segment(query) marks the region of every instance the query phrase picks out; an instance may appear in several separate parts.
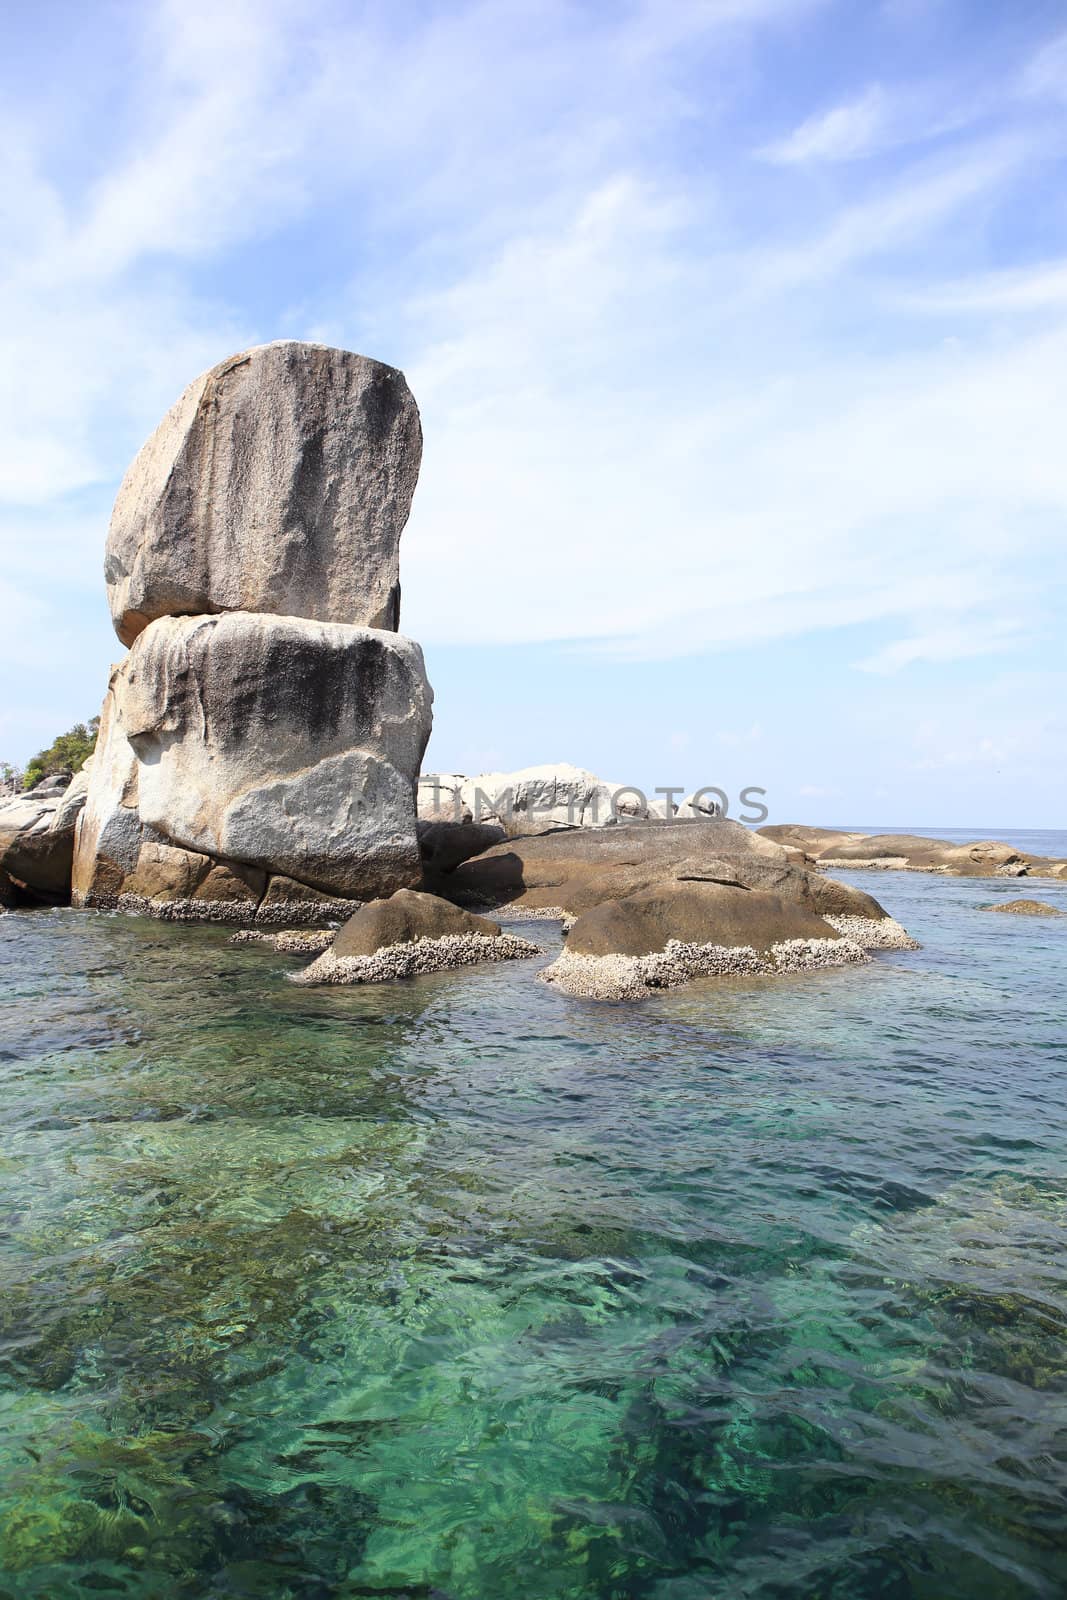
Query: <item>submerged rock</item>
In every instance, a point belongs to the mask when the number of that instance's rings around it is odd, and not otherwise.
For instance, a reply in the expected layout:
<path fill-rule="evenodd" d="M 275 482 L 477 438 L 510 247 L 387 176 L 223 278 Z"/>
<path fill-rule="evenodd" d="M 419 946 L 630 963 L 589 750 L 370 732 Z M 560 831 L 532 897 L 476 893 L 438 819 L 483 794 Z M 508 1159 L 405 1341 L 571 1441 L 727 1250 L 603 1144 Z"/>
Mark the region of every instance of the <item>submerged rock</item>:
<path fill-rule="evenodd" d="M 378 899 L 362 907 L 338 932 L 330 948 L 294 980 L 306 984 L 334 984 L 378 982 L 487 961 L 507 960 L 539 954 L 538 946 L 504 932 L 496 923 L 462 910 L 431 894 L 402 889 L 388 898 Z"/>
<path fill-rule="evenodd" d="M 981 909 L 992 912 L 1044 918 L 1056 918 L 1067 915 L 1064 911 L 1047 903 L 1030 899 L 1017 899 L 1011 901 L 988 905 Z"/>
<path fill-rule="evenodd" d="M 335 938 L 335 929 L 285 929 L 275 932 L 257 929 L 243 929 L 231 936 L 231 943 L 239 946 L 250 945 L 263 946 L 280 953 L 309 955 L 318 954 L 330 948 Z"/>
<path fill-rule="evenodd" d="M 117 496 L 108 535 L 105 571 L 112 617 L 120 640 L 129 645 L 151 621 L 166 616 L 248 611 L 393 630 L 399 626 L 399 540 L 410 509 L 422 455 L 419 414 L 402 372 L 360 355 L 316 344 L 281 341 L 252 348 L 221 363 L 192 382 L 132 462 Z"/>

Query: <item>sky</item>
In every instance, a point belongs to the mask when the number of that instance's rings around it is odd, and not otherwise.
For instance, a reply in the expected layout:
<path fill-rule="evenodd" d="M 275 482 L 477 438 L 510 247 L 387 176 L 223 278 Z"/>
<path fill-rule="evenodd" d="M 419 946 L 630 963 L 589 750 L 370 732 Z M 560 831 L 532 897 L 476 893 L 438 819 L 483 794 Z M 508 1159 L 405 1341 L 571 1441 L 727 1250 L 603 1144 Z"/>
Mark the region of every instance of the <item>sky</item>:
<path fill-rule="evenodd" d="M 130 459 L 192 377 L 238 349 L 276 338 L 318 339 L 403 367 L 421 409 L 426 448 L 402 552 L 403 631 L 422 642 L 437 701 L 427 769 L 474 772 L 566 760 L 640 787 L 719 785 L 732 799 L 759 787 L 772 820 L 854 824 L 1067 827 L 1067 446 L 1067 4 L 1062 0 L 495 0 L 491 3 L 182 0 L 40 4 L 7 13 L 0 79 L 0 758 L 18 762 L 99 707 L 118 645 L 107 612 L 101 563 L 110 505 Z"/>

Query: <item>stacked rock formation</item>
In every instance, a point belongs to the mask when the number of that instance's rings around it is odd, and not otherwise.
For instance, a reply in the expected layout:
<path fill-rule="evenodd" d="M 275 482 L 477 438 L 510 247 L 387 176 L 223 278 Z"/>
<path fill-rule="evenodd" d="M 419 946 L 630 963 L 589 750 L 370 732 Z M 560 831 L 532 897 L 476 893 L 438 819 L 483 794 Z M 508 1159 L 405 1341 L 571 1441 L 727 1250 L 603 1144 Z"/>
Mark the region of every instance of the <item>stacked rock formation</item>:
<path fill-rule="evenodd" d="M 108 535 L 105 572 L 113 623 L 129 655 L 113 669 L 74 852 L 72 896 L 75 905 L 117 907 L 166 917 L 295 922 L 351 911 L 353 903 L 421 882 L 414 793 L 431 722 L 432 695 L 418 645 L 399 635 L 398 547 L 419 472 L 421 433 L 417 407 L 401 372 L 347 351 L 282 341 L 233 356 L 192 383 L 136 457 L 119 491 Z"/>

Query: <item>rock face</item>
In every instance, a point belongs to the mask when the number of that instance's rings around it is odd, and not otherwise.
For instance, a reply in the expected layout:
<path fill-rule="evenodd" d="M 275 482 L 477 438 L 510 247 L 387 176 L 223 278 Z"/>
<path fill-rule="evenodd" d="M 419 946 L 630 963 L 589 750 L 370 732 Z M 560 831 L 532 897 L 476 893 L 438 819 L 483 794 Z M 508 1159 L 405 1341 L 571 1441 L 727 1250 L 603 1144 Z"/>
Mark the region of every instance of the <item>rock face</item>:
<path fill-rule="evenodd" d="M 308 985 L 380 982 L 489 961 L 518 959 L 540 953 L 537 946 L 502 931 L 497 923 L 468 913 L 443 900 L 425 893 L 402 890 L 364 906 L 340 929 L 329 948 L 295 980 Z"/>
<path fill-rule="evenodd" d="M 399 626 L 398 542 L 408 516 L 421 460 L 421 430 L 417 408 L 402 373 L 364 356 L 315 344 L 283 341 L 256 347 L 220 363 L 190 385 L 136 457 L 119 489 L 108 534 L 105 573 L 112 616 L 119 638 L 129 645 L 152 620 L 166 616 L 248 611 L 394 630 Z"/>
<path fill-rule="evenodd" d="M 23 904 L 60 904 L 69 901 L 76 825 L 86 799 L 90 772 L 84 769 L 70 782 L 47 780 L 35 788 L 0 805 L 0 884 L 5 885 L 3 901 L 12 906 Z"/>
<path fill-rule="evenodd" d="M 401 373 L 352 353 L 287 342 L 259 347 L 221 364 L 191 385 L 138 456 L 119 491 L 108 540 L 107 579 L 113 619 L 130 653 L 112 672 L 87 802 L 74 844 L 73 903 L 147 912 L 153 916 L 281 924 L 341 920 L 360 902 L 422 881 L 414 792 L 431 722 L 432 699 L 419 646 L 398 635 L 398 542 L 409 509 L 422 449 L 417 409 Z"/>
<path fill-rule="evenodd" d="M 419 646 L 392 633 L 235 612 L 218 618 L 161 618 L 139 637 L 113 685 L 123 730 L 138 760 L 138 807 L 142 823 L 178 846 L 292 876 L 326 892 L 366 898 L 421 879 L 421 862 L 415 830 L 413 791 L 429 731 L 432 699 Z"/>
<path fill-rule="evenodd" d="M 328 894 L 360 899 L 422 879 L 412 794 L 429 731 L 432 699 L 419 646 L 392 633 L 241 613 L 217 617 L 160 619 L 143 632 L 113 676 L 101 721 L 98 766 L 79 842 L 74 888 L 76 904 L 102 904 L 136 890 L 125 885 L 147 840 L 287 877 Z"/>
<path fill-rule="evenodd" d="M 787 823 L 761 828 L 758 832 L 772 841 L 801 848 L 814 864 L 858 869 L 910 870 L 969 877 L 1012 877 L 1035 876 L 1061 877 L 1067 874 L 1067 861 L 1032 855 L 1002 841 L 984 841 L 961 845 L 914 835 L 868 835 Z"/>

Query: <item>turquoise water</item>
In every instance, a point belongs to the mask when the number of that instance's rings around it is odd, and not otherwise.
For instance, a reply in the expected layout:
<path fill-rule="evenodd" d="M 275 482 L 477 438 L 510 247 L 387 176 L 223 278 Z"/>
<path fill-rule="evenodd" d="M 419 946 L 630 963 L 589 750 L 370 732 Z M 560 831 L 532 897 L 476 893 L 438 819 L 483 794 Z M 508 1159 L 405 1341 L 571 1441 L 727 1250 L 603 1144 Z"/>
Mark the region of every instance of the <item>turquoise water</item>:
<path fill-rule="evenodd" d="M 884 954 L 873 967 L 703 985 L 628 1007 L 572 1002 L 532 981 L 531 962 L 476 969 L 373 990 L 300 990 L 284 982 L 290 959 L 229 945 L 223 932 L 62 911 L 0 917 L 0 1483 L 0 1598 L 437 1596 L 439 1600 L 974 1599 L 1064 1595 L 1067 1582 L 1067 924 L 987 916 L 979 906 L 1024 892 L 1067 907 L 1067 886 L 859 875 L 924 942 L 921 952 Z M 551 925 L 533 926 L 548 952 L 559 942 Z"/>

